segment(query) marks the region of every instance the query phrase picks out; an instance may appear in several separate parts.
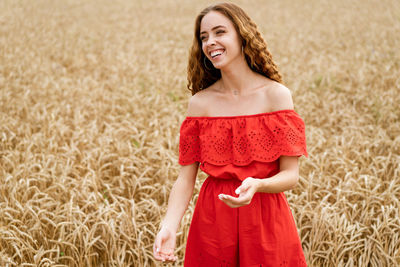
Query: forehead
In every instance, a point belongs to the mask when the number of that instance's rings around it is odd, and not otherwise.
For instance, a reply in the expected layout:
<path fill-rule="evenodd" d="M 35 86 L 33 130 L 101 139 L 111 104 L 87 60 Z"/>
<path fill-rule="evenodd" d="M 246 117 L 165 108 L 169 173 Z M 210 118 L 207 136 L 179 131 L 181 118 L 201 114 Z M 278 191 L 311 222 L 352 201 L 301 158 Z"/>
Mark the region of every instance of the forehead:
<path fill-rule="evenodd" d="M 232 22 L 231 21 L 231 20 L 221 13 L 216 11 L 210 11 L 202 18 L 200 26 L 200 32 L 206 31 L 205 32 L 211 31 L 213 27 L 221 25 L 222 26 L 224 26 L 228 28 L 232 28 L 234 27 Z"/>

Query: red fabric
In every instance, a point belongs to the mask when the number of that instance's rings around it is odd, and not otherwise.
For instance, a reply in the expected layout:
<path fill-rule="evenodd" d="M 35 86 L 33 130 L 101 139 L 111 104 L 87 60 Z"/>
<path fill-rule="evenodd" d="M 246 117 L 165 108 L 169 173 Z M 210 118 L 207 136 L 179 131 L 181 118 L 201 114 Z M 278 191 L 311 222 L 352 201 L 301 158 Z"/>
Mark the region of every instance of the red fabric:
<path fill-rule="evenodd" d="M 185 260 L 185 267 L 213 266 L 307 266 L 305 260 L 296 226 L 285 196 L 283 192 L 275 194 L 265 193 L 256 193 L 249 205 L 238 208 L 231 208 L 218 199 L 220 192 L 236 196 L 234 190 L 248 177 L 267 179 L 279 172 L 279 157 L 283 155 L 292 156 L 308 155 L 306 149 L 305 127 L 302 118 L 293 110 L 282 110 L 251 115 L 208 117 L 186 117 L 180 128 L 179 157 L 179 164 L 185 165 L 200 161 L 200 169 L 209 175 L 203 184 L 199 194 L 192 220 L 187 241 Z"/>

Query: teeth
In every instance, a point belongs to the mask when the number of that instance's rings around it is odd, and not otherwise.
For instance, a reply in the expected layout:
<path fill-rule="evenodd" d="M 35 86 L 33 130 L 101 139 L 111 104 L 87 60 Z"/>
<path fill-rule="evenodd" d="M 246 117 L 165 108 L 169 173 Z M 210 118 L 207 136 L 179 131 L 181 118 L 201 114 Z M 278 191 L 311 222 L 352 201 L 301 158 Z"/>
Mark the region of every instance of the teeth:
<path fill-rule="evenodd" d="M 212 51 L 210 55 L 212 56 L 210 57 L 214 57 L 218 55 L 220 55 L 224 52 L 221 50 L 215 50 L 217 51 Z"/>

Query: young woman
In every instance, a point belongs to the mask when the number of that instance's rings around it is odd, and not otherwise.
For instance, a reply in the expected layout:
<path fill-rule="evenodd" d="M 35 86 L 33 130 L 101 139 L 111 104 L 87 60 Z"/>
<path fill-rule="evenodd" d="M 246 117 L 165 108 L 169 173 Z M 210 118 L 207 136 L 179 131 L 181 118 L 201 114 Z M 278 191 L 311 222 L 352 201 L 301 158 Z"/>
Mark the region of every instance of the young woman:
<path fill-rule="evenodd" d="M 307 266 L 293 217 L 283 192 L 292 189 L 298 181 L 298 156 L 307 155 L 304 122 L 294 110 L 290 92 L 281 82 L 281 76 L 255 24 L 242 9 L 230 2 L 209 6 L 201 12 L 196 19 L 194 40 L 189 60 L 188 73 L 189 88 L 193 94 L 188 105 L 187 115 L 180 128 L 179 163 L 182 167 L 170 194 L 168 209 L 154 244 L 154 259 L 165 261 L 175 261 L 174 249 L 178 227 L 192 195 L 199 166 L 208 176 L 201 188 L 194 212 L 188 236 L 184 264 L 191 267 L 202 266 Z"/>

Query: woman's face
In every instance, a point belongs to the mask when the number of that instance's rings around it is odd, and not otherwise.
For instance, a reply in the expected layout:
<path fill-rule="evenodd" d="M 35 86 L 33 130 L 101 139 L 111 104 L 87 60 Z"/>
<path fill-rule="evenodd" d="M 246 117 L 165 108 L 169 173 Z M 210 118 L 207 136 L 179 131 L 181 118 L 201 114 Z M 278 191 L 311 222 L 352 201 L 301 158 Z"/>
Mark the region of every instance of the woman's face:
<path fill-rule="evenodd" d="M 202 43 L 202 50 L 208 59 L 211 61 L 215 68 L 220 69 L 225 67 L 233 62 L 241 56 L 241 43 L 240 38 L 232 22 L 225 16 L 219 12 L 215 11 L 211 11 L 203 17 L 200 26 L 200 39 Z"/>

